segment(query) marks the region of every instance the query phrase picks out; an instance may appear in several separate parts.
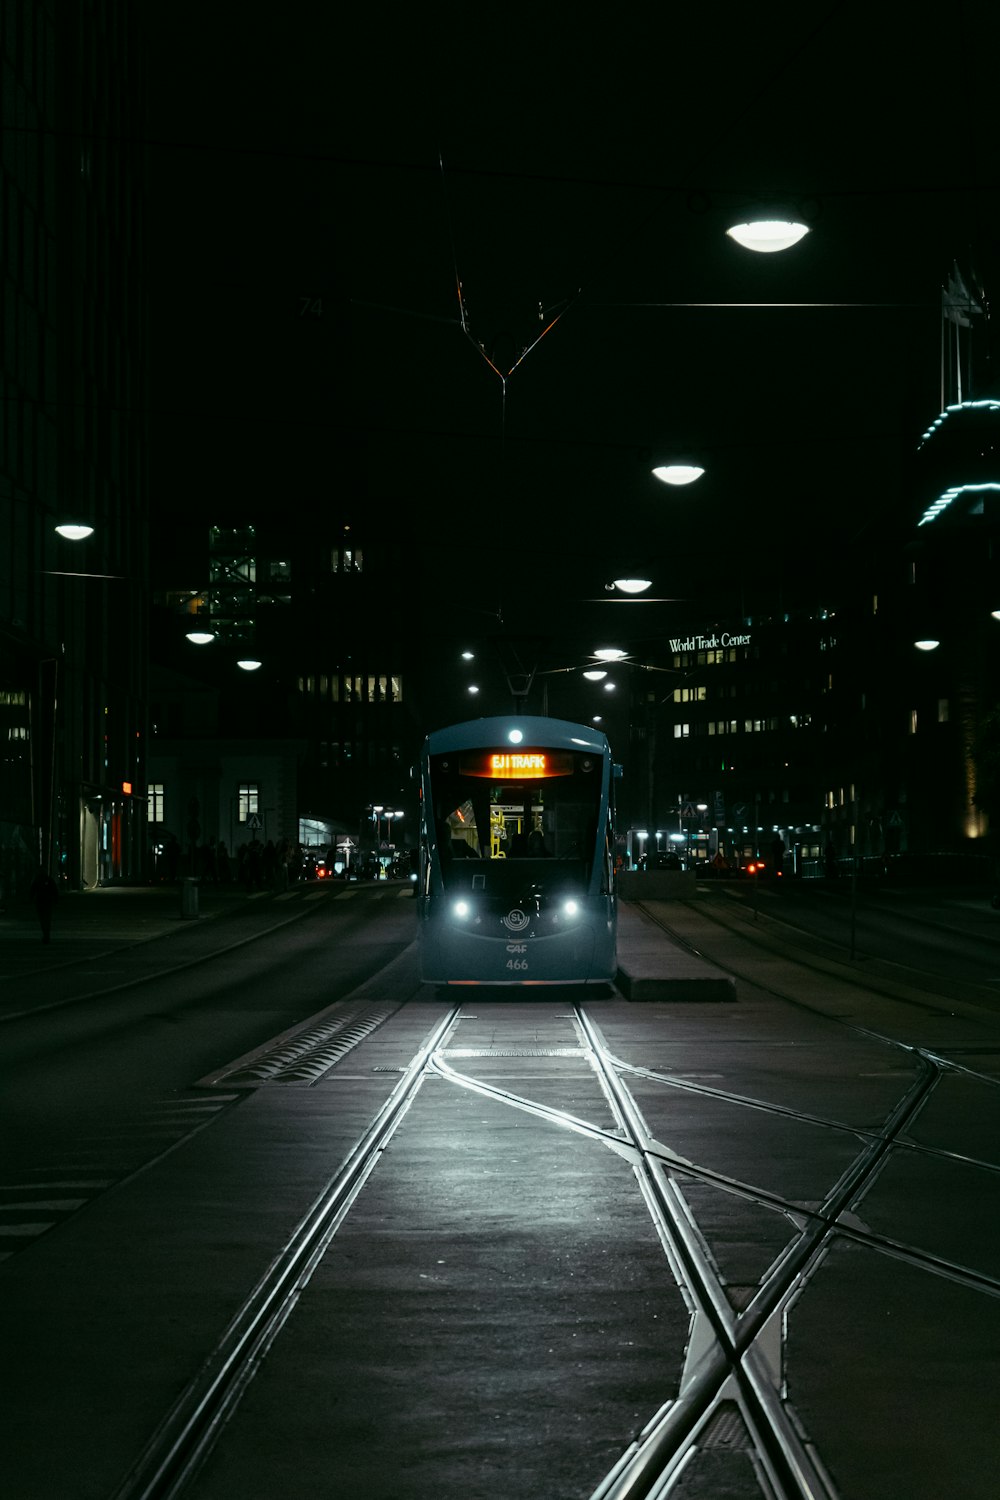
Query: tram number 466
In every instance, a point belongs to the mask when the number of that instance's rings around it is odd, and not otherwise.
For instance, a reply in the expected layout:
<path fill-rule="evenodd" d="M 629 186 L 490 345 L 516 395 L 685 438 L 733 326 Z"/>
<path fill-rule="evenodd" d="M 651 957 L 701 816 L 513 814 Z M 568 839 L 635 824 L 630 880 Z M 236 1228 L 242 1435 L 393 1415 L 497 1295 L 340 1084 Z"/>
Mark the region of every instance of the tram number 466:
<path fill-rule="evenodd" d="M 507 944 L 507 953 L 513 956 L 508 958 L 505 966 L 508 971 L 523 971 L 529 967 L 527 958 L 513 955 L 524 955 L 528 949 L 525 944 Z"/>

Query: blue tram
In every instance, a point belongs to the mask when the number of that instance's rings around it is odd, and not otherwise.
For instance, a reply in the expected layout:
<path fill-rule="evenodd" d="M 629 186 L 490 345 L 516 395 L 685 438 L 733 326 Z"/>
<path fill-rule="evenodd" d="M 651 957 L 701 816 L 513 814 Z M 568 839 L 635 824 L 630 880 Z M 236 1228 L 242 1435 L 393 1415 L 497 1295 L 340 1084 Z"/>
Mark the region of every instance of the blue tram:
<path fill-rule="evenodd" d="M 423 979 L 434 982 L 527 985 L 608 982 L 616 976 L 617 897 L 614 858 L 613 803 L 615 768 L 606 737 L 591 726 L 517 714 L 454 725 L 431 733 L 424 743 L 420 766 L 421 840 L 418 895 Z"/>

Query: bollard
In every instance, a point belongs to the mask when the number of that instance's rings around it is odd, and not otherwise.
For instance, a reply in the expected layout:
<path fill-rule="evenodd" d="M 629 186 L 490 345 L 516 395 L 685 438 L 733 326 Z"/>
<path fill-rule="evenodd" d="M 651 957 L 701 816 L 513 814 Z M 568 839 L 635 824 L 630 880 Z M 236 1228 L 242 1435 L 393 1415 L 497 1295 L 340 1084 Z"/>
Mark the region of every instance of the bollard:
<path fill-rule="evenodd" d="M 198 918 L 199 912 L 198 881 L 196 877 L 184 877 L 181 882 L 181 917 L 186 918 Z"/>

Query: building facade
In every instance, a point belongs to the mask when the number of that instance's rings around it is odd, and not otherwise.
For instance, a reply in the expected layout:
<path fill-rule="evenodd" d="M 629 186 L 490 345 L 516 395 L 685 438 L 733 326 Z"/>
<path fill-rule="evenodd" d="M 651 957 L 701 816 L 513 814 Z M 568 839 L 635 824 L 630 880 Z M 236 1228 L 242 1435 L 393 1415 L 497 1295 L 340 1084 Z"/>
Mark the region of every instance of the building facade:
<path fill-rule="evenodd" d="M 130 8 L 83 3 L 56 6 L 19 1 L 4 8 L 0 44 L 3 150 L 0 168 L 2 343 L 0 350 L 0 723 L 4 757 L 0 774 L 0 879 L 8 891 L 21 889 L 40 862 L 75 888 L 140 875 L 144 857 L 147 568 L 144 256 L 143 73 L 139 26 Z M 91 528 L 84 540 L 70 542 L 54 530 L 63 521 Z"/>

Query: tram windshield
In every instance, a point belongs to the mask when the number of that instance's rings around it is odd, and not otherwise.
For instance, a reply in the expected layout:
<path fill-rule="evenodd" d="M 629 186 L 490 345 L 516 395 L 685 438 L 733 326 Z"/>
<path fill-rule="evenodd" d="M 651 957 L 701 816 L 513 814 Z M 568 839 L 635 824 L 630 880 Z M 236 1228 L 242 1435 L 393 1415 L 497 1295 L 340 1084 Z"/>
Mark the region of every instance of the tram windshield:
<path fill-rule="evenodd" d="M 598 754 L 530 747 L 519 752 L 475 748 L 431 757 L 434 833 L 446 884 L 465 883 L 470 872 L 464 860 L 490 861 L 491 888 L 509 861 L 511 878 L 540 880 L 552 861 L 560 861 L 559 877 L 578 876 L 585 880 L 594 857 L 602 795 L 602 757 Z"/>

